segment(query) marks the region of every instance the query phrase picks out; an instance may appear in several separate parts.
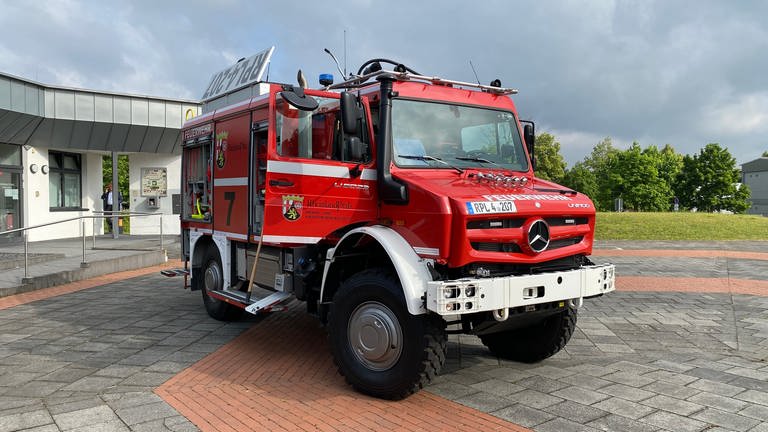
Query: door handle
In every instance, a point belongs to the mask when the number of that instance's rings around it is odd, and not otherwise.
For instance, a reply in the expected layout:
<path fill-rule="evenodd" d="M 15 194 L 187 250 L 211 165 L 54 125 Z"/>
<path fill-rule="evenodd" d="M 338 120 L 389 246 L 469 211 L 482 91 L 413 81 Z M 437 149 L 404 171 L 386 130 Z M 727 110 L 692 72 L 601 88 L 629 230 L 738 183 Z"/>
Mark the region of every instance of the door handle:
<path fill-rule="evenodd" d="M 270 186 L 283 187 L 289 187 L 294 185 L 293 181 L 278 179 L 280 180 L 270 180 L 269 183 Z"/>

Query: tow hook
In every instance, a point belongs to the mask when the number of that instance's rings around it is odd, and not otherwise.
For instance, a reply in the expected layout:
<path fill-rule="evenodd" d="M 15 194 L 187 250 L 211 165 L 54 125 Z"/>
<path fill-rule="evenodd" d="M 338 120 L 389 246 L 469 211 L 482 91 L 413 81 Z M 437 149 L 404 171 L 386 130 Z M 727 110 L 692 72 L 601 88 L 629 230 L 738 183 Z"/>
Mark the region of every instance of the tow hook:
<path fill-rule="evenodd" d="M 501 322 L 507 320 L 509 316 L 509 311 L 506 307 L 501 309 L 495 310 L 492 312 L 493 318 L 497 321 Z"/>
<path fill-rule="evenodd" d="M 576 309 L 580 308 L 583 304 L 583 297 L 579 297 L 577 303 L 574 303 L 574 299 L 570 299 L 569 302 L 569 306 L 572 308 L 576 308 Z"/>

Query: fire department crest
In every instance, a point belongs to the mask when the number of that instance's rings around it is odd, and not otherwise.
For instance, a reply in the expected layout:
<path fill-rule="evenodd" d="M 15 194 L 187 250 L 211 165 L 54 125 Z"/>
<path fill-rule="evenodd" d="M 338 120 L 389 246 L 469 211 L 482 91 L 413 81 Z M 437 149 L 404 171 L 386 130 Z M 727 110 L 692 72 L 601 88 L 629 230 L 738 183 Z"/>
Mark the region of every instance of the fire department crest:
<path fill-rule="evenodd" d="M 216 148 L 215 146 L 216 154 L 215 159 L 217 165 L 220 169 L 224 167 L 226 162 L 225 154 L 227 147 L 228 131 L 223 131 L 216 134 Z"/>
<path fill-rule="evenodd" d="M 284 218 L 290 221 L 295 221 L 299 219 L 301 215 L 303 209 L 303 205 L 304 197 L 296 195 L 284 195 L 282 198 L 282 209 Z"/>

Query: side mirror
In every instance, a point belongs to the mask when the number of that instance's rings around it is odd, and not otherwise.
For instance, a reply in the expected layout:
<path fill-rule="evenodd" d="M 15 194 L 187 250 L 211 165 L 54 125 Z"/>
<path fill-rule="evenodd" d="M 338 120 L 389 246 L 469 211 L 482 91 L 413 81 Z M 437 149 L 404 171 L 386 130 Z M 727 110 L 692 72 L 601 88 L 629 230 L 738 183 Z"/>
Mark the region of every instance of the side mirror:
<path fill-rule="evenodd" d="M 535 155 L 534 151 L 535 147 L 535 127 L 533 121 L 524 121 L 525 124 L 523 133 L 525 142 L 528 152 L 530 156 L 532 167 L 535 168 Z"/>
<path fill-rule="evenodd" d="M 535 138 L 534 125 L 531 123 L 529 123 L 524 125 L 524 137 L 526 144 L 528 148 L 531 153 L 534 146 Z"/>
<path fill-rule="evenodd" d="M 283 91 L 278 94 L 292 106 L 303 111 L 313 111 L 318 108 L 319 104 L 315 99 L 305 94 L 303 89 L 299 87 L 288 86 L 284 86 Z"/>
<path fill-rule="evenodd" d="M 340 107 L 343 129 L 344 133 L 347 135 L 356 135 L 358 132 L 358 121 L 362 116 L 362 109 L 359 104 L 357 97 L 353 94 L 345 91 L 340 94 Z"/>

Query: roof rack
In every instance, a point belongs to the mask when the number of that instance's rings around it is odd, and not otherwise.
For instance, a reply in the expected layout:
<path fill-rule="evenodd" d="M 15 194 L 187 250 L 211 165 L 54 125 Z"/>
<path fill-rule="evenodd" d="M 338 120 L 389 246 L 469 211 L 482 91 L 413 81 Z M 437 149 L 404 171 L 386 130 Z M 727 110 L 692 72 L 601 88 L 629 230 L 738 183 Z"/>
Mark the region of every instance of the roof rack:
<path fill-rule="evenodd" d="M 325 90 L 342 89 L 359 88 L 367 85 L 370 80 L 381 75 L 389 75 L 400 81 L 417 81 L 430 83 L 436 85 L 444 85 L 464 87 L 476 88 L 489 93 L 504 95 L 517 94 L 518 90 L 513 88 L 497 87 L 475 83 L 450 80 L 435 76 L 431 77 L 407 72 L 400 72 L 388 70 L 380 70 L 359 76 L 355 76 L 339 83 L 324 87 Z"/>

